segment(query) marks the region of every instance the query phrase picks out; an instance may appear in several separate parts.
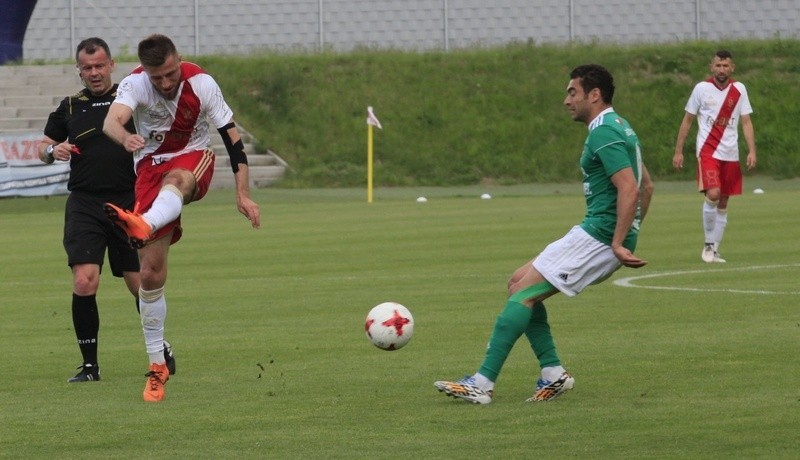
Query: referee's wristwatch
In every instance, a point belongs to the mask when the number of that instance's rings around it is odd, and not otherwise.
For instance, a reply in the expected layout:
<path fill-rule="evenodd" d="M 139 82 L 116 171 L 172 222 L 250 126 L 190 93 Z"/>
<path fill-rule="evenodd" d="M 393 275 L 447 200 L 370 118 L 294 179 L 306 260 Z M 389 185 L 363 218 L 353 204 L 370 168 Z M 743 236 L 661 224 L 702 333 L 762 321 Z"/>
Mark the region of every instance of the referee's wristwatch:
<path fill-rule="evenodd" d="M 51 144 L 46 147 L 45 154 L 48 160 L 50 161 L 54 161 L 54 152 L 55 144 Z"/>

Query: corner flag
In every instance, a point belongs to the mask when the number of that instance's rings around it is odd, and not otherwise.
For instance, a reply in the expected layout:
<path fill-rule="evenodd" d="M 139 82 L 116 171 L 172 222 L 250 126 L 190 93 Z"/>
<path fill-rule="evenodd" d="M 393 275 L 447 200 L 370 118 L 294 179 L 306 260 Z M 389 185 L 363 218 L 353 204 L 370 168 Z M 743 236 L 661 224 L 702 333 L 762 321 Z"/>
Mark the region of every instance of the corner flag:
<path fill-rule="evenodd" d="M 372 106 L 368 106 L 367 109 L 367 124 L 382 129 L 382 127 L 379 121 L 375 115 L 374 115 Z"/>
<path fill-rule="evenodd" d="M 367 197 L 368 203 L 372 203 L 373 189 L 373 126 L 382 129 L 380 122 L 374 114 L 372 106 L 367 106 L 367 117 L 366 121 L 368 128 L 367 138 L 368 150 L 367 167 L 368 171 Z"/>

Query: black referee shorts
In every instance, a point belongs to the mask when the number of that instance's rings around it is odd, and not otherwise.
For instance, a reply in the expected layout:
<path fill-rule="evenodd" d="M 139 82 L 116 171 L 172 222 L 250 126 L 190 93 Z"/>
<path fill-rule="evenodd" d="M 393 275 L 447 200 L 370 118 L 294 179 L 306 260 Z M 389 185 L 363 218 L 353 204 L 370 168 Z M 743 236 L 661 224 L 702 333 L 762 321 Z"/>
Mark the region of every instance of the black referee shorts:
<path fill-rule="evenodd" d="M 78 264 L 95 264 L 100 266 L 102 271 L 106 248 L 108 248 L 108 258 L 112 273 L 116 277 L 122 277 L 123 273 L 127 271 L 134 272 L 139 271 L 138 255 L 135 249 L 131 248 L 127 235 L 106 216 L 104 210 L 104 203 L 110 202 L 126 209 L 132 209 L 134 201 L 132 192 L 129 198 L 112 200 L 97 198 L 82 192 L 72 192 L 67 199 L 65 210 L 65 220 L 63 244 L 68 257 L 68 265 L 71 267 Z"/>

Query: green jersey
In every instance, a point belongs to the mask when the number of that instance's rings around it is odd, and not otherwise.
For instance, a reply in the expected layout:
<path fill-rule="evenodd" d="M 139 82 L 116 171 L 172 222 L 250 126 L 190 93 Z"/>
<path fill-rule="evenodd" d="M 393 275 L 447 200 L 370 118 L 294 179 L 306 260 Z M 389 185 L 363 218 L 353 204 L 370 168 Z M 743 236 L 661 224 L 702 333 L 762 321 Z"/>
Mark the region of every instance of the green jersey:
<path fill-rule="evenodd" d="M 584 230 L 597 240 L 609 245 L 612 241 L 617 220 L 617 190 L 610 177 L 624 168 L 632 168 L 637 183 L 641 184 L 641 173 L 642 169 L 641 148 L 637 135 L 627 121 L 614 112 L 612 108 L 608 108 L 597 116 L 589 125 L 589 133 L 586 139 L 580 162 L 583 178 L 583 185 L 587 208 L 587 212 L 581 225 Z M 635 248 L 639 228 L 641 207 L 639 207 L 630 230 L 622 245 L 633 252 Z"/>

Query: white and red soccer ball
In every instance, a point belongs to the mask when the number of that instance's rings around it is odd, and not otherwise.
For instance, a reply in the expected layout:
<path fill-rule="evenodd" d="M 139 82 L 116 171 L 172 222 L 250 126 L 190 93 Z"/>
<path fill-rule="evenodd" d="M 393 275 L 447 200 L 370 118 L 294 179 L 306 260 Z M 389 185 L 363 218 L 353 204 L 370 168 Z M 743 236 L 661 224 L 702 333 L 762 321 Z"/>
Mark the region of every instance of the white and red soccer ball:
<path fill-rule="evenodd" d="M 372 344 L 381 349 L 391 351 L 399 349 L 406 345 L 412 337 L 414 328 L 414 320 L 409 310 L 404 306 L 395 302 L 384 302 L 372 308 L 366 318 L 365 325 L 365 332 Z"/>

